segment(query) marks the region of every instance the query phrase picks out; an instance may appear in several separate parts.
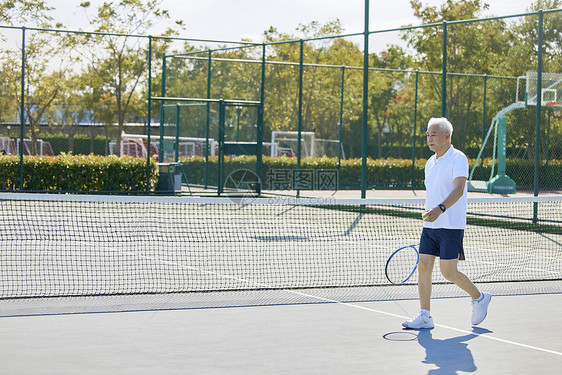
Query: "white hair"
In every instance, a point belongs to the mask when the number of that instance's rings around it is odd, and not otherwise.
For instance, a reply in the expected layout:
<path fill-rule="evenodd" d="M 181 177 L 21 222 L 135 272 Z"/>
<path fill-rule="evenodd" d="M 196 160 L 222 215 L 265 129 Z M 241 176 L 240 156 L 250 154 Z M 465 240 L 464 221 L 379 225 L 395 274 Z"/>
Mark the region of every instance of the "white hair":
<path fill-rule="evenodd" d="M 443 118 L 431 118 L 428 123 L 428 128 L 432 125 L 438 125 L 439 128 L 443 131 L 449 133 L 451 136 L 453 132 L 453 127 L 452 125 L 447 118 L 441 117 Z"/>

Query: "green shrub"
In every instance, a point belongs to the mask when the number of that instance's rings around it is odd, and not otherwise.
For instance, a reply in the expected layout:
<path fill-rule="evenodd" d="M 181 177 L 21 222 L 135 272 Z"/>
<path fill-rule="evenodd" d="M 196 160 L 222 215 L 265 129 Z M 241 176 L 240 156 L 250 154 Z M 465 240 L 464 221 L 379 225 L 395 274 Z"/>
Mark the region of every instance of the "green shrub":
<path fill-rule="evenodd" d="M 424 188 L 424 170 L 426 159 L 416 159 L 413 171 L 411 159 L 375 159 L 367 158 L 367 188 Z M 508 159 L 506 165 L 507 175 L 514 179 L 519 189 L 532 189 L 534 176 L 534 162 L 520 159 Z M 352 159 L 342 160 L 339 175 L 339 189 L 359 189 L 361 185 L 361 177 L 362 159 Z M 541 189 L 558 189 L 562 187 L 562 161 L 552 160 L 548 165 L 542 163 L 539 170 L 540 178 L 539 182 Z M 179 159 L 183 165 L 190 184 L 203 184 L 205 180 L 205 158 L 198 156 Z M 295 170 L 297 166 L 297 157 L 273 157 L 263 156 L 263 182 L 267 185 L 269 172 L 276 169 L 284 169 Z M 238 156 L 236 157 L 225 157 L 224 178 L 236 169 L 247 169 L 255 171 L 256 165 L 256 156 Z M 338 170 L 338 158 L 323 158 L 302 158 L 301 163 L 301 170 L 311 169 Z M 487 158 L 475 171 L 473 180 L 489 180 L 493 160 Z M 216 186 L 218 169 L 218 157 L 209 157 L 208 171 L 209 177 L 207 183 L 211 186 Z M 474 163 L 476 159 L 469 159 L 470 169 Z M 496 165 L 494 174 L 498 174 Z M 412 172 L 414 180 L 412 185 Z"/>
<path fill-rule="evenodd" d="M 412 172 L 412 165 L 411 160 L 401 159 L 383 159 L 377 160 L 368 158 L 367 162 L 368 168 L 368 186 L 395 187 L 404 187 L 411 186 Z M 337 158 L 321 157 L 323 158 L 302 158 L 301 163 L 301 170 L 340 170 L 339 177 L 340 188 L 359 188 L 361 183 L 361 159 L 354 159 L 342 160 L 340 168 Z M 205 181 L 205 157 L 194 156 L 180 159 L 190 184 L 202 185 Z M 274 170 L 297 170 L 297 158 L 284 156 L 280 157 L 273 157 L 263 156 L 263 182 L 267 184 L 269 174 Z M 227 177 L 231 172 L 240 169 L 256 170 L 256 156 L 238 156 L 236 157 L 225 157 L 224 173 L 223 178 Z M 207 183 L 212 186 L 216 185 L 218 169 L 218 157 L 209 157 L 209 163 L 207 167 L 209 179 Z M 423 184 L 423 170 L 426 160 L 416 160 L 414 171 L 415 184 L 419 185 Z"/>
<path fill-rule="evenodd" d="M 46 156 L 24 156 L 23 175 L 23 190 L 32 191 L 146 191 L 146 159 L 125 156 L 121 157 L 113 156 L 80 155 L 62 154 L 54 157 Z M 19 190 L 20 170 L 19 157 L 13 156 L 2 156 L 0 160 L 0 190 Z M 158 177 L 158 171 L 155 163 L 152 161 L 150 184 L 151 189 L 155 188 Z"/>
<path fill-rule="evenodd" d="M 62 154 L 54 157 L 42 156 L 24 156 L 24 174 L 23 187 L 25 191 L 146 191 L 146 159 L 130 157 Z M 425 159 L 416 159 L 413 171 L 411 159 L 375 159 L 367 158 L 368 179 L 366 188 L 423 188 Z M 339 170 L 339 189 L 359 189 L 361 185 L 361 159 L 342 160 L 339 167 L 337 158 L 302 158 L 301 163 L 301 170 Z M 534 162 L 520 159 L 507 159 L 507 173 L 516 183 L 518 189 L 532 189 L 534 182 Z M 1 156 L 0 161 L 0 190 L 19 190 L 20 166 L 18 156 Z M 542 163 L 539 169 L 539 185 L 541 189 L 560 189 L 562 185 L 562 160 L 551 160 L 548 164 Z M 205 183 L 205 157 L 194 156 L 180 159 L 190 184 L 201 185 Z M 274 170 L 286 169 L 294 171 L 297 167 L 297 158 L 263 156 L 263 181 L 267 189 L 268 177 Z M 223 179 L 235 170 L 246 169 L 256 171 L 256 156 L 225 157 Z M 216 186 L 218 179 L 218 157 L 209 157 L 207 185 Z M 473 180 L 488 180 L 491 172 L 491 159 L 486 159 L 483 166 L 478 167 L 473 176 Z M 151 189 L 155 188 L 158 178 L 158 169 L 155 162 L 151 160 Z M 414 173 L 414 182 L 412 186 L 412 172 Z M 470 167 L 475 162 L 471 158 Z"/>

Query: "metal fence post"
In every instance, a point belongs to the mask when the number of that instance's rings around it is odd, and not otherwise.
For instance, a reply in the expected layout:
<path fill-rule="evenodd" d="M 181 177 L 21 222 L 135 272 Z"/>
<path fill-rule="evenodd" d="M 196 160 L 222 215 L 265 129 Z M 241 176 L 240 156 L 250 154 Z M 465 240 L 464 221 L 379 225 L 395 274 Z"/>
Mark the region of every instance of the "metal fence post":
<path fill-rule="evenodd" d="M 207 101 L 206 106 L 206 127 L 205 132 L 206 136 L 205 151 L 204 176 L 204 186 L 206 190 L 208 188 L 209 170 L 208 166 L 209 164 L 209 150 L 210 128 L 210 107 L 211 103 Z M 212 56 L 212 52 L 210 49 L 208 52 L 207 83 L 207 99 L 211 99 L 211 90 Z"/>
<path fill-rule="evenodd" d="M 219 195 L 224 191 L 223 186 L 224 158 L 224 154 L 225 130 L 225 120 L 226 116 L 225 111 L 225 104 L 223 99 L 219 99 L 219 118 L 218 151 L 218 163 L 217 190 Z"/>
<path fill-rule="evenodd" d="M 341 168 L 342 150 L 343 144 L 342 140 L 343 134 L 343 117 L 344 99 L 345 77 L 345 66 L 341 66 L 341 86 L 340 105 L 339 128 L 339 135 L 338 140 L 339 138 L 338 149 L 338 169 L 337 167 L 338 175 L 338 190 L 339 188 L 339 177 L 341 173 Z"/>
<path fill-rule="evenodd" d="M 413 134 L 412 141 L 413 139 L 412 158 L 412 167 L 411 184 L 412 190 L 415 186 L 415 169 L 416 149 L 416 145 L 417 125 L 418 91 L 419 74 L 419 70 L 416 70 L 415 89 L 414 113 L 414 123 Z"/>
<path fill-rule="evenodd" d="M 152 100 L 152 96 L 151 92 L 152 86 L 152 77 L 151 73 L 152 63 L 152 37 L 150 34 L 148 37 L 149 41 L 148 58 L 148 100 L 147 123 L 147 155 L 146 176 L 147 182 L 146 191 L 149 192 L 150 190 L 150 177 L 151 167 L 150 165 L 151 157 L 150 153 L 151 149 L 151 120 L 152 112 L 151 114 Z"/>
<path fill-rule="evenodd" d="M 543 11 L 539 9 L 538 16 L 538 39 L 537 50 L 538 52 L 537 57 L 538 61 L 537 74 L 537 92 L 536 115 L 535 145 L 534 172 L 534 196 L 538 196 L 539 192 L 539 176 L 540 154 L 539 156 L 540 148 L 540 128 L 542 100 L 542 60 L 543 38 Z"/>
<path fill-rule="evenodd" d="M 25 66 L 26 62 L 25 49 L 25 27 L 22 27 L 22 45 L 21 68 L 21 92 L 20 115 L 20 143 L 19 147 L 20 165 L 20 170 L 19 189 L 23 191 L 24 169 L 24 164 L 23 157 L 24 153 L 25 123 Z"/>
<path fill-rule="evenodd" d="M 483 101 L 483 107 L 482 128 L 482 147 L 484 147 L 484 142 L 486 130 L 486 112 L 487 90 L 487 82 L 488 76 L 487 73 L 484 77 Z M 481 178 L 483 181 L 484 177 L 484 168 L 481 168 Z M 481 164 L 483 167 L 484 163 L 484 162 L 483 158 L 482 159 Z"/>
<path fill-rule="evenodd" d="M 258 116 L 256 138 L 257 144 L 256 167 L 256 174 L 260 181 L 258 194 L 262 194 L 261 193 L 263 182 L 263 137 L 264 115 L 265 86 L 266 55 L 266 45 L 265 42 L 262 46 L 261 76 L 260 91 L 260 105 L 258 108 Z"/>
<path fill-rule="evenodd" d="M 297 164 L 294 181 L 296 182 L 296 193 L 298 198 L 300 195 L 300 190 L 298 184 L 301 167 L 301 160 L 302 158 L 301 153 L 302 149 L 301 145 L 302 133 L 302 117 L 303 95 L 303 75 L 304 67 L 303 62 L 304 56 L 304 42 L 301 38 L 300 43 L 299 71 L 298 84 L 299 89 L 298 96 L 298 124 L 297 147 Z"/>
<path fill-rule="evenodd" d="M 364 30 L 363 73 L 363 97 L 362 120 L 362 156 L 361 179 L 361 198 L 366 198 L 367 180 L 367 148 L 368 144 L 367 139 L 368 134 L 367 130 L 368 124 L 368 78 L 369 56 L 369 0 L 365 0 L 365 9 L 364 20 L 365 26 Z"/>
<path fill-rule="evenodd" d="M 163 155 L 164 157 L 164 122 L 165 118 L 164 103 L 162 100 L 160 103 L 160 112 L 159 141 L 159 154 L 158 152 L 159 159 L 159 163 L 164 161 Z M 161 89 L 161 97 L 165 97 L 166 93 L 166 54 L 163 54 L 162 61 L 162 66 Z"/>
<path fill-rule="evenodd" d="M 447 81 L 447 21 L 443 21 L 443 29 L 442 52 L 442 88 L 441 93 L 442 97 L 441 112 L 441 117 L 446 117 L 447 115 L 446 104 L 447 106 L 447 97 L 446 99 L 447 91 L 446 85 Z"/>
<path fill-rule="evenodd" d="M 539 176 L 540 154 L 539 156 L 540 148 L 540 125 L 542 101 L 542 60 L 543 38 L 543 11 L 539 9 L 538 16 L 538 29 L 537 58 L 538 62 L 537 69 L 537 92 L 536 115 L 535 143 L 534 178 L 534 196 L 538 196 L 539 192 Z M 533 222 L 537 223 L 538 217 L 538 202 L 533 202 Z"/>
<path fill-rule="evenodd" d="M 180 105 L 176 103 L 176 113 L 175 134 L 175 148 L 174 146 L 175 156 L 174 158 L 176 163 L 179 161 L 179 136 L 180 110 Z"/>

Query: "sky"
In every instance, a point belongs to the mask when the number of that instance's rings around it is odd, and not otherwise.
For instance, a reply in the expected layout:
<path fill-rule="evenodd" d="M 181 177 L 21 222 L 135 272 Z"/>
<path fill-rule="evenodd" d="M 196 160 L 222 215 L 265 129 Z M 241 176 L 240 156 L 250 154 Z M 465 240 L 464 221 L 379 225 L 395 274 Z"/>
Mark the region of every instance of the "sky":
<path fill-rule="evenodd" d="M 237 41 L 246 38 L 256 42 L 262 42 L 263 32 L 273 26 L 281 32 L 292 34 L 300 24 L 308 24 L 313 21 L 324 23 L 337 19 L 341 21 L 345 34 L 364 32 L 364 12 L 365 0 L 163 0 L 159 8 L 169 10 L 172 19 L 182 19 L 187 27 L 181 33 L 180 37 L 219 40 Z M 408 0 L 370 0 L 370 30 L 382 30 L 395 28 L 408 24 L 420 24 L 414 16 Z M 76 8 L 82 0 L 47 0 L 48 4 L 57 9 L 52 14 L 57 21 L 63 22 L 68 29 L 89 29 L 82 10 Z M 535 0 L 487 0 L 491 8 L 484 14 L 499 16 L 525 13 Z M 444 0 L 421 0 L 424 5 L 440 5 Z M 91 0 L 92 7 L 103 2 L 100 0 Z"/>

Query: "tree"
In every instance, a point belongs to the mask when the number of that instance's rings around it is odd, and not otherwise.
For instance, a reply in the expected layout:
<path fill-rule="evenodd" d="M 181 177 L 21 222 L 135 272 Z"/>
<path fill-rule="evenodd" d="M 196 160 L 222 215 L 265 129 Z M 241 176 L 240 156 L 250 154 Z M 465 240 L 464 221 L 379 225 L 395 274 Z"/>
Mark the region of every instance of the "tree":
<path fill-rule="evenodd" d="M 510 40 L 510 47 L 506 58 L 502 65 L 504 69 L 514 76 L 523 76 L 528 72 L 536 72 L 538 64 L 538 16 L 534 15 L 517 19 L 511 27 L 512 32 Z M 554 73 L 562 74 L 562 13 L 558 12 L 543 15 L 543 74 Z M 535 129 L 534 125 L 536 113 L 534 107 L 512 113 L 509 118 L 510 132 L 510 142 L 512 146 L 525 146 L 525 156 L 530 159 L 534 159 Z M 531 4 L 528 10 L 533 13 L 539 10 L 557 9 L 562 7 L 562 0 L 538 0 Z M 553 140 L 562 138 L 562 121 L 552 116 L 550 134 L 550 148 L 554 145 Z M 541 137 L 542 143 L 541 148 L 546 151 L 547 129 L 547 121 L 548 111 L 545 110 L 541 128 L 542 132 Z M 525 92 L 525 85 L 519 89 Z M 556 100 L 562 100 L 559 96 Z M 525 99 L 521 96 L 520 100 Z"/>
<path fill-rule="evenodd" d="M 16 117 L 20 107 L 21 100 L 20 96 L 21 88 L 21 47 L 13 49 L 9 47 L 12 43 L 6 43 L 0 54 L 3 62 L 0 73 L 1 80 L 0 87 L 0 121 L 17 121 Z M 48 27 L 52 18 L 47 14 L 52 8 L 47 6 L 44 1 L 8 0 L 0 0 L 0 24 L 9 25 L 15 25 L 29 23 L 36 24 L 43 27 Z M 26 58 L 31 59 L 39 53 L 44 53 L 46 48 L 40 48 L 45 41 L 38 42 L 39 36 L 34 36 L 28 49 Z M 2 41 L 7 42 L 7 37 L 3 34 Z M 32 112 L 29 105 L 27 109 L 28 114 Z M 28 85 L 34 80 L 27 80 Z M 51 53 L 55 50 L 51 49 Z"/>
<path fill-rule="evenodd" d="M 528 71 L 536 71 L 537 67 L 538 45 L 538 15 L 519 18 L 512 26 L 509 43 L 509 48 L 507 56 L 502 65 L 503 68 L 509 72 L 509 75 L 516 76 L 522 76 Z M 545 14 L 543 20 L 543 68 L 544 72 L 562 72 L 562 13 L 552 13 L 550 14 Z M 562 0 L 538 0 L 527 9 L 531 12 L 535 12 L 539 10 L 557 9 L 562 7 Z"/>
<path fill-rule="evenodd" d="M 47 6 L 46 2 L 41 0 L 0 0 L 0 24 L 9 25 L 25 24 L 29 22 L 37 23 L 42 26 L 48 21 L 53 19 L 46 13 L 54 8 Z"/>
<path fill-rule="evenodd" d="M 399 116 L 393 116 L 391 122 L 391 108 L 397 109 L 396 105 L 393 106 L 399 96 L 398 93 L 406 84 L 407 75 L 399 71 L 391 71 L 388 69 L 397 70 L 403 70 L 412 66 L 412 59 L 408 57 L 402 49 L 396 46 L 389 46 L 387 50 L 383 51 L 379 54 L 371 54 L 371 66 L 379 69 L 369 74 L 369 107 L 370 117 L 374 118 L 375 125 L 376 125 L 374 134 L 377 146 L 377 158 L 383 158 L 383 139 L 399 136 L 402 131 L 403 126 L 408 126 L 408 123 L 403 121 L 407 118 L 401 112 Z M 393 140 L 389 139 L 387 143 L 391 144 Z"/>
<path fill-rule="evenodd" d="M 296 34 L 286 34 L 278 32 L 274 27 L 265 32 L 265 42 L 272 43 L 268 50 L 268 60 L 275 63 L 268 64 L 266 72 L 266 95 L 265 126 L 271 130 L 296 131 L 298 118 L 298 86 L 300 50 L 300 42 L 293 42 L 298 39 L 321 38 L 303 43 L 303 59 L 305 64 L 303 74 L 303 106 L 302 119 L 303 131 L 313 131 L 318 138 L 331 139 L 338 139 L 340 110 L 342 66 L 360 67 L 362 63 L 362 54 L 357 45 L 342 38 L 322 38 L 339 34 L 342 30 L 339 20 L 335 20 L 323 25 L 313 22 L 307 25 L 300 25 Z M 344 73 L 344 95 L 343 136 L 346 144 L 359 149 L 360 139 L 351 134 L 360 123 L 361 103 L 361 83 L 362 77 L 359 70 L 346 69 Z M 289 43 L 281 42 L 293 41 Z"/>
<path fill-rule="evenodd" d="M 99 34 L 87 34 L 84 42 L 89 53 L 89 71 L 100 80 L 103 93 L 102 98 L 109 94 L 115 102 L 115 120 L 118 126 L 117 133 L 116 150 L 120 153 L 121 145 L 121 135 L 128 112 L 135 101 L 142 93 L 142 83 L 146 76 L 148 66 L 147 49 L 148 51 L 147 39 L 137 36 L 147 34 L 157 21 L 166 20 L 170 18 L 168 11 L 159 9 L 160 0 L 122 0 L 118 1 L 107 1 L 98 7 L 96 17 L 91 19 L 90 23 Z M 168 28 L 161 36 L 170 36 L 177 32 L 172 28 Z M 92 5 L 87 1 L 79 5 L 86 10 Z M 183 22 L 177 21 L 177 27 L 183 27 Z M 158 42 L 154 40 L 155 48 Z"/>
<path fill-rule="evenodd" d="M 26 36 L 25 50 L 24 103 L 24 108 L 25 121 L 29 128 L 29 135 L 31 139 L 31 154 L 37 154 L 37 135 L 40 123 L 45 120 L 53 109 L 53 105 L 64 90 L 66 78 L 70 71 L 72 64 L 75 59 L 69 51 L 64 37 L 55 32 L 43 31 L 27 31 Z M 4 64 L 2 68 L 5 75 L 8 95 L 6 99 L 10 100 L 17 105 L 18 112 L 21 107 L 22 100 L 21 95 L 21 86 L 22 82 L 21 75 L 21 46 L 15 49 L 2 51 Z"/>
<path fill-rule="evenodd" d="M 504 20 L 493 20 L 493 21 L 455 24 L 447 27 L 447 72 L 468 74 L 498 74 L 497 67 L 509 50 L 508 38 L 510 33 Z M 471 135 L 479 133 L 479 112 L 483 87 L 483 79 L 472 76 L 452 74 L 447 77 L 446 115 L 456 127 L 453 135 L 454 145 L 461 149 L 471 142 Z M 489 5 L 479 0 L 469 0 L 465 1 L 447 0 L 439 7 L 423 7 L 421 0 L 410 0 L 415 16 L 425 24 L 440 23 L 444 21 L 466 20 L 479 18 Z M 443 27 L 439 26 L 411 30 L 404 32 L 404 38 L 417 52 L 417 67 L 421 70 L 440 71 L 442 67 L 442 51 Z M 441 75 L 431 75 L 428 84 L 420 86 L 420 93 L 424 98 L 433 97 L 433 102 L 425 104 L 425 108 L 434 116 L 440 113 L 441 89 Z"/>

